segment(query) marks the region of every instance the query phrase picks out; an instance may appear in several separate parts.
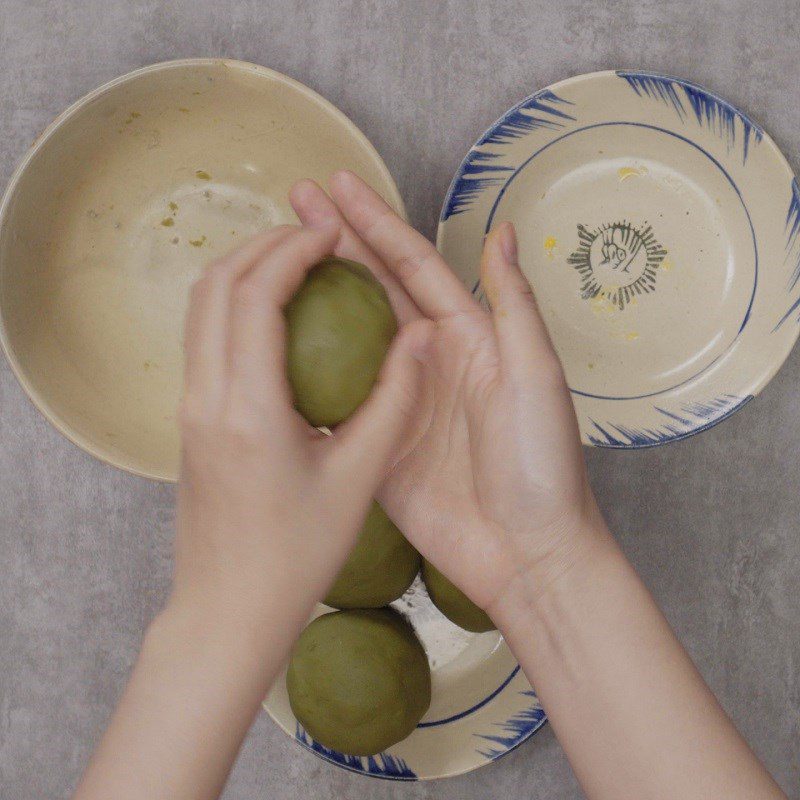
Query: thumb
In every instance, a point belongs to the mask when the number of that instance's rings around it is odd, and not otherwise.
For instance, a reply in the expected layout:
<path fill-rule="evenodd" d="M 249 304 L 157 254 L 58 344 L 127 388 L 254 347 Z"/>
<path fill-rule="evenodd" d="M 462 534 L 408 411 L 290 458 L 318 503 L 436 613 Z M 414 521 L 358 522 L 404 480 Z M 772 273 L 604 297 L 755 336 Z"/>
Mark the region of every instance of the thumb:
<path fill-rule="evenodd" d="M 508 374 L 527 375 L 532 371 L 539 373 L 548 372 L 562 380 L 562 369 L 529 282 L 520 269 L 515 229 L 511 223 L 504 222 L 489 234 L 485 242 L 481 265 L 481 281 L 491 306 L 493 323 L 496 332 L 501 359 Z"/>
<path fill-rule="evenodd" d="M 377 486 L 400 457 L 401 447 L 414 419 L 423 406 L 425 366 L 428 361 L 434 325 L 429 319 L 418 319 L 403 326 L 395 337 L 372 392 L 351 418 L 337 427 L 333 435 L 335 442 L 335 458 L 344 462 L 345 473 L 373 475 Z"/>

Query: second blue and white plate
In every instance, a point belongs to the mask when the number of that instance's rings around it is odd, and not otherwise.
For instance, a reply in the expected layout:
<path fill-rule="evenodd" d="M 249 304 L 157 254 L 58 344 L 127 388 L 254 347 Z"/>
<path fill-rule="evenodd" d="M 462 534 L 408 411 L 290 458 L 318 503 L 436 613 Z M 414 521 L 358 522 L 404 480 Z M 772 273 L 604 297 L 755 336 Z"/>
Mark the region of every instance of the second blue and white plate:
<path fill-rule="evenodd" d="M 436 244 L 467 284 L 480 294 L 478 267 L 483 237 L 495 224 L 508 219 L 517 225 L 521 261 L 566 371 L 585 445 L 635 449 L 684 438 L 713 426 L 753 398 L 778 370 L 798 337 L 800 312 L 800 190 L 788 163 L 769 136 L 742 111 L 693 83 L 648 72 L 610 71 L 574 77 L 536 93 L 505 114 L 478 140 L 459 167 L 443 206 Z"/>
<path fill-rule="evenodd" d="M 529 738 L 545 724 L 546 716 L 534 692 L 498 631 L 477 634 L 464 631 L 445 618 L 429 600 L 423 582 L 418 578 L 407 593 L 392 605 L 411 621 L 427 652 L 432 674 L 432 701 L 428 712 L 411 735 L 384 753 L 369 757 L 350 756 L 329 749 L 314 741 L 295 719 L 290 707 L 284 679 L 278 679 L 264 706 L 280 727 L 300 744 L 328 762 L 356 773 L 384 779 L 410 781 L 446 777 L 466 772 L 495 761 Z M 315 615 L 332 610 L 320 604 Z"/>

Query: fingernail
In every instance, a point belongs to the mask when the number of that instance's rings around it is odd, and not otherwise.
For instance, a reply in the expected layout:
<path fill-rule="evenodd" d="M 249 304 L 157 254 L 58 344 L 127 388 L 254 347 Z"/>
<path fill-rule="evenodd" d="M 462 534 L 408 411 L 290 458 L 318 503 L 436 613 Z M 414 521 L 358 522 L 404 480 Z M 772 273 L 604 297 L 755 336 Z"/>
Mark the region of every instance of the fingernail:
<path fill-rule="evenodd" d="M 501 248 L 506 261 L 512 264 L 517 264 L 518 255 L 516 234 L 513 224 L 509 222 L 503 222 L 499 229 L 499 235 Z"/>

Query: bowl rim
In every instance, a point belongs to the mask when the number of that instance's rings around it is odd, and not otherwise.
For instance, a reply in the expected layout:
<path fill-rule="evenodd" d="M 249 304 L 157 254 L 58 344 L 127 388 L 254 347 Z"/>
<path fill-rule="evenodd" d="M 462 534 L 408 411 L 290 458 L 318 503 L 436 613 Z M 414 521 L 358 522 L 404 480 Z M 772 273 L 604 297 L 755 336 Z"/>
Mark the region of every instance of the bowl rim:
<path fill-rule="evenodd" d="M 628 75 L 635 75 L 675 82 L 699 91 L 735 112 L 738 116 L 761 132 L 761 142 L 784 171 L 787 177 L 797 182 L 798 177 L 783 151 L 769 132 L 736 104 L 728 100 L 703 85 L 662 70 L 619 67 L 576 74 L 551 82 L 532 92 L 503 112 L 477 136 L 460 161 L 445 193 L 437 224 L 435 243 L 437 248 L 441 250 L 449 217 L 444 216 L 463 170 L 469 159 L 485 142 L 486 138 L 512 114 L 545 92 L 550 91 L 557 92 L 575 84 Z M 725 412 L 705 423 L 699 423 L 691 429 L 661 441 L 617 445 L 587 440 L 581 426 L 581 438 L 583 447 L 609 449 L 639 450 L 683 441 L 716 426 L 727 419 L 760 394 L 773 379 L 784 365 L 800 337 L 800 325 L 796 325 L 793 335 L 789 337 L 778 358 L 773 359 L 768 370 L 746 387 L 746 393 L 741 395 L 738 402 Z M 475 285 L 466 287 L 475 294 L 480 284 L 479 280 Z"/>
<path fill-rule="evenodd" d="M 7 223 L 8 209 L 23 175 L 38 152 L 50 141 L 60 128 L 96 99 L 124 85 L 149 74 L 168 70 L 202 67 L 219 67 L 245 71 L 285 85 L 303 95 L 339 122 L 370 158 L 391 191 L 390 202 L 407 219 L 407 213 L 399 189 L 385 162 L 373 144 L 349 116 L 319 93 L 302 82 L 276 70 L 249 61 L 217 57 L 189 57 L 158 62 L 140 67 L 111 79 L 80 97 L 55 117 L 34 140 L 15 167 L 0 201 L 0 233 Z M 93 443 L 70 428 L 35 389 L 26 376 L 12 348 L 1 312 L 0 314 L 0 347 L 13 374 L 28 400 L 63 437 L 86 453 L 105 464 L 136 476 L 168 484 L 176 484 L 179 478 L 162 471 L 141 469 L 105 453 Z"/>

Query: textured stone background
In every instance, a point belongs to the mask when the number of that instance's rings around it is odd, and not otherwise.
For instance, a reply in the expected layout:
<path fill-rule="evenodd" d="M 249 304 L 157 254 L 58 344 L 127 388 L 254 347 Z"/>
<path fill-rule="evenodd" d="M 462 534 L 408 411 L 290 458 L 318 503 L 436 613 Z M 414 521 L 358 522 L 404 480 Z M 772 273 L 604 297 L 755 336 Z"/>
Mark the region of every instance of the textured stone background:
<path fill-rule="evenodd" d="M 276 68 L 312 86 L 348 113 L 376 145 L 397 179 L 415 225 L 432 235 L 443 194 L 454 170 L 475 136 L 509 106 L 537 88 L 569 75 L 603 68 L 644 67 L 694 79 L 739 105 L 765 126 L 797 168 L 800 143 L 800 6 L 796 0 L 658 0 L 577 2 L 310 0 L 0 0 L 0 182 L 4 184 L 29 143 L 50 119 L 80 95 L 120 73 L 151 62 L 200 54 L 241 58 Z M 118 696 L 146 625 L 166 594 L 170 570 L 174 490 L 105 467 L 60 438 L 27 402 L 4 361 L 0 366 L 0 799 L 67 798 Z M 800 800 L 800 499 L 798 477 L 800 356 L 798 349 L 762 395 L 719 428 L 682 443 L 640 453 L 589 452 L 592 479 L 612 526 L 721 701 L 792 799 Z M 229 784 L 225 798 L 489 798 L 579 798 L 582 794 L 549 728 L 505 759 L 468 776 L 435 783 L 404 785 L 369 782 L 323 763 L 288 740 L 263 714 L 251 732 Z"/>

